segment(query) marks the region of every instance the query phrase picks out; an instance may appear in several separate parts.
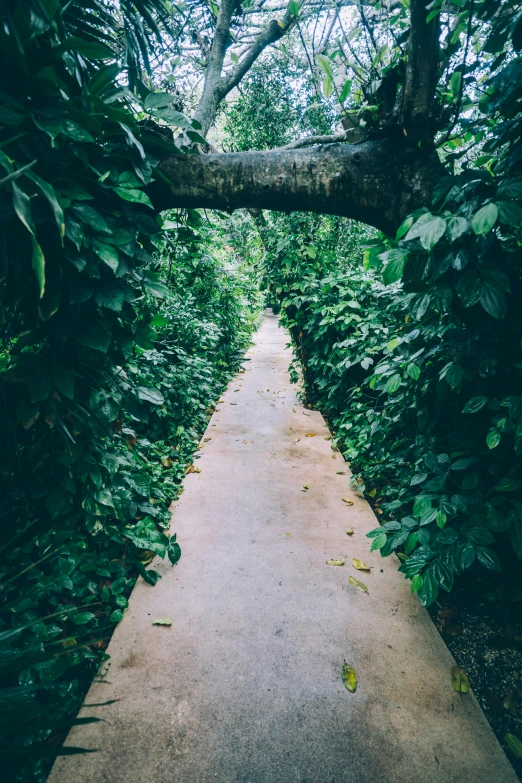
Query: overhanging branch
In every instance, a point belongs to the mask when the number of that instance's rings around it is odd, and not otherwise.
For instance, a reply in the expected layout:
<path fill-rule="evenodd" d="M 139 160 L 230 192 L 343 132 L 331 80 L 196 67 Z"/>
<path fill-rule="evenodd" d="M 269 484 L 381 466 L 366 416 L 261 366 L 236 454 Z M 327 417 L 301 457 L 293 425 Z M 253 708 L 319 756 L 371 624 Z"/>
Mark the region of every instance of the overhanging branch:
<path fill-rule="evenodd" d="M 366 223 L 392 234 L 407 214 L 422 206 L 428 205 L 433 185 L 445 172 L 435 152 L 425 152 L 386 140 L 375 140 L 356 145 L 331 144 L 303 149 L 197 155 L 180 155 L 164 160 L 159 167 L 165 181 L 156 183 L 150 194 L 158 210 L 181 207 L 192 208 L 203 207 L 230 211 L 240 208 L 266 209 L 286 212 L 301 211 L 339 215 Z"/>

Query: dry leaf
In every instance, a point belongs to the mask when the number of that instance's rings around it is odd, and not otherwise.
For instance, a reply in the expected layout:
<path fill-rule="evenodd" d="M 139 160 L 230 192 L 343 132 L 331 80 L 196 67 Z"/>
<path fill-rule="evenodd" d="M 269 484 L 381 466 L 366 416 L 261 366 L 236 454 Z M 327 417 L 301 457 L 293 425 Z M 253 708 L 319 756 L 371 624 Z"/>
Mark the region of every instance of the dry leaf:
<path fill-rule="evenodd" d="M 248 442 L 248 440 L 243 440 L 242 442 L 243 444 L 247 444 Z"/>
<path fill-rule="evenodd" d="M 354 534 L 354 530 L 351 528 L 347 530 L 346 529 L 346 534 L 350 536 Z"/>
<path fill-rule="evenodd" d="M 211 437 L 208 437 L 203 439 L 204 443 L 205 443 L 211 440 Z"/>
<path fill-rule="evenodd" d="M 368 594 L 369 594 L 369 592 L 367 586 L 362 582 L 358 580 L 354 577 L 353 576 L 349 576 L 349 583 L 354 587 Z"/>
<path fill-rule="evenodd" d="M 342 668 L 342 680 L 345 687 L 349 692 L 354 693 L 357 688 L 357 677 L 354 669 L 345 662 Z"/>
<path fill-rule="evenodd" d="M 316 433 L 314 432 L 310 432 L 312 433 L 308 433 L 307 432 L 306 437 L 315 437 Z"/>
<path fill-rule="evenodd" d="M 345 475 L 345 471 L 338 471 L 337 470 L 336 475 Z"/>
<path fill-rule="evenodd" d="M 352 564 L 357 570 L 364 571 L 370 571 L 371 567 L 371 566 L 366 565 L 363 561 L 357 558 L 352 558 Z"/>
<path fill-rule="evenodd" d="M 300 438 L 297 438 L 295 441 L 296 443 L 300 441 Z"/>
<path fill-rule="evenodd" d="M 330 441 L 332 438 L 331 434 L 330 436 L 328 436 L 324 437 L 325 442 L 326 441 Z"/>
<path fill-rule="evenodd" d="M 174 622 L 169 618 L 158 618 L 152 621 L 152 625 L 163 626 L 172 626 L 172 622 Z"/>
<path fill-rule="evenodd" d="M 238 392 L 241 390 L 239 389 L 235 389 L 234 392 Z"/>
<path fill-rule="evenodd" d="M 467 675 L 464 670 L 457 666 L 453 666 L 451 671 L 452 677 L 452 685 L 455 690 L 460 693 L 468 693 L 470 688 L 469 680 Z"/>
<path fill-rule="evenodd" d="M 301 491 L 306 492 L 310 487 L 310 485 L 309 484 L 305 484 L 301 487 Z"/>
<path fill-rule="evenodd" d="M 350 498 L 343 497 L 342 500 L 344 502 L 348 505 L 351 506 L 353 505 L 353 500 L 349 499 Z"/>
<path fill-rule="evenodd" d="M 326 564 L 333 566 L 343 566 L 345 561 L 345 558 L 341 559 L 330 559 L 326 561 Z"/>

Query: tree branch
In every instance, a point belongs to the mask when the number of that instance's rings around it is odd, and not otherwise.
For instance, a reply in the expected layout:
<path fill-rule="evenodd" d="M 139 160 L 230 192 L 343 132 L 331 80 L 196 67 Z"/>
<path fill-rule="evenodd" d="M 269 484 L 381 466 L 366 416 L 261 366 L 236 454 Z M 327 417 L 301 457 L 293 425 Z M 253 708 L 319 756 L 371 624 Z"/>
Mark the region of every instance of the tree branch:
<path fill-rule="evenodd" d="M 236 67 L 229 76 L 222 80 L 222 99 L 242 80 L 263 51 L 270 45 L 278 40 L 288 31 L 295 19 L 296 18 L 287 11 L 282 20 L 271 20 L 266 27 L 262 30 Z"/>
<path fill-rule="evenodd" d="M 221 75 L 226 51 L 230 38 L 230 25 L 235 4 L 235 0 L 222 0 L 219 10 L 215 32 L 210 52 L 202 96 L 193 118 L 201 123 L 204 136 L 208 132 L 217 111 L 219 103 L 222 98 L 220 94 Z"/>
<path fill-rule="evenodd" d="M 410 5 L 411 23 L 405 81 L 402 100 L 401 122 L 410 141 L 430 144 L 433 139 L 434 131 L 432 120 L 433 104 L 438 77 L 440 23 L 438 15 L 427 24 L 426 0 L 411 0 Z"/>
<path fill-rule="evenodd" d="M 163 161 L 159 167 L 161 177 L 149 191 L 156 208 L 160 210 L 179 207 L 230 210 L 241 208 L 267 209 L 281 211 L 304 211 L 339 215 L 367 223 L 387 232 L 394 232 L 408 213 L 428 203 L 433 186 L 445 172 L 435 152 L 423 152 L 417 148 L 382 139 L 358 144 L 330 144 L 303 149 L 197 155 L 178 155 Z"/>
<path fill-rule="evenodd" d="M 302 138 L 278 148 L 278 150 L 288 150 L 304 148 L 305 147 L 320 144 L 327 144 L 345 142 L 347 141 L 347 131 L 336 134 L 325 135 L 316 135 Z"/>

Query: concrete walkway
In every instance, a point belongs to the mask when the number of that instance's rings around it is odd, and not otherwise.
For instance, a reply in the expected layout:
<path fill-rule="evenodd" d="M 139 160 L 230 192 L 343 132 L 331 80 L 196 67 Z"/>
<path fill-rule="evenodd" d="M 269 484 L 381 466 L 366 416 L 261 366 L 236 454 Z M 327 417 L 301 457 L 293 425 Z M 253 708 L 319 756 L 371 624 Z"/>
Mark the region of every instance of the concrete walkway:
<path fill-rule="evenodd" d="M 50 778 L 51 783 L 145 783 L 504 783 L 517 783 L 516 777 L 472 694 L 459 695 L 451 688 L 452 657 L 393 560 L 370 552 L 365 533 L 377 525 L 368 503 L 351 492 L 343 458 L 331 450 L 323 417 L 298 405 L 286 371 L 290 356 L 275 317 L 267 316 L 258 334 L 245 372 L 232 381 L 208 427 L 197 474 L 189 474 L 172 520 L 184 553 L 177 567 L 154 561 L 164 578 L 154 588 L 139 580 L 127 611 L 109 646 L 112 663 L 104 682 L 94 682 L 86 703 L 120 699 L 112 705 L 82 711 L 102 717 L 104 722 L 73 728 L 67 744 L 100 749 L 99 753 L 58 759 Z M 345 659 L 359 677 L 356 694 L 346 691 L 340 673 Z M 350 563 L 353 555 L 373 566 L 371 573 L 356 572 Z M 348 585 L 350 574 L 362 580 L 370 590 L 368 595 Z M 343 567 L 327 566 L 326 559 L 349 556 Z M 151 625 L 157 617 L 173 618 L 171 628 Z M 343 502 L 342 497 L 353 498 L 353 507 Z"/>

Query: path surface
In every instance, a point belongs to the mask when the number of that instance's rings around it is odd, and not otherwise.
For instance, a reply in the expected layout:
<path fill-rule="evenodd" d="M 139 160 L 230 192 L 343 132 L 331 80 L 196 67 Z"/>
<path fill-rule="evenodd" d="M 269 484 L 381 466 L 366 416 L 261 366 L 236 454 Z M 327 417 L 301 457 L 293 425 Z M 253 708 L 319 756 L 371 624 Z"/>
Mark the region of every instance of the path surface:
<path fill-rule="evenodd" d="M 244 372 L 231 383 L 209 425 L 198 464 L 202 473 L 189 475 L 172 517 L 184 553 L 177 567 L 154 563 L 164 576 L 155 588 L 138 581 L 128 611 L 110 643 L 111 667 L 105 682 L 92 685 L 87 704 L 118 698 L 118 703 L 82 712 L 101 716 L 104 722 L 73 728 L 67 744 L 101 748 L 99 753 L 58 759 L 51 774 L 50 783 L 143 783 L 489 783 L 514 783 L 518 780 L 472 695 L 458 695 L 451 687 L 452 658 L 428 616 L 396 569 L 396 562 L 370 552 L 365 533 L 377 525 L 370 507 L 351 492 L 342 457 L 331 450 L 322 416 L 298 405 L 286 371 L 290 356 L 275 317 L 266 316 Z M 355 668 L 360 685 L 353 695 L 342 686 L 341 671 L 344 659 Z M 349 563 L 354 555 L 375 566 L 370 574 L 358 574 Z M 347 584 L 350 573 L 362 579 L 369 587 L 369 596 Z M 152 626 L 152 619 L 165 616 L 173 619 L 172 628 Z M 344 567 L 326 566 L 325 560 L 349 555 Z M 349 508 L 340 498 L 351 497 L 355 504 Z M 356 531 L 350 539 L 344 531 L 351 527 Z"/>

